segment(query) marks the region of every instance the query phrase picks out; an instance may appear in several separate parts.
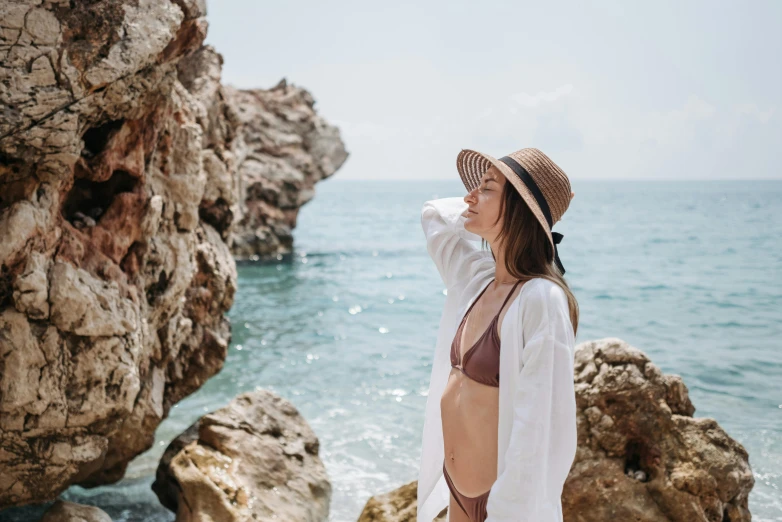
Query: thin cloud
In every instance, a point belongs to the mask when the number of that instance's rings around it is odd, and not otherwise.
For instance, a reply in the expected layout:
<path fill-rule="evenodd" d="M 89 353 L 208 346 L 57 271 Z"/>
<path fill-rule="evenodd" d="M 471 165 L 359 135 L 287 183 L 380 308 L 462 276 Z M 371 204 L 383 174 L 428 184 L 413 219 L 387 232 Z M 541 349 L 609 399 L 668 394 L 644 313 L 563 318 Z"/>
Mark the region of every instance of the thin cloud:
<path fill-rule="evenodd" d="M 762 123 L 767 123 L 771 118 L 775 111 L 776 107 L 772 107 L 767 110 L 762 110 L 754 103 L 744 103 L 736 106 L 735 108 L 735 112 L 740 115 L 746 115 L 755 118 Z"/>
<path fill-rule="evenodd" d="M 573 84 L 566 84 L 555 89 L 555 90 L 548 92 L 540 92 L 535 95 L 531 95 L 527 93 L 522 92 L 511 95 L 510 99 L 515 102 L 524 107 L 535 108 L 540 106 L 545 103 L 551 103 L 556 101 L 563 97 L 572 93 L 574 89 Z"/>

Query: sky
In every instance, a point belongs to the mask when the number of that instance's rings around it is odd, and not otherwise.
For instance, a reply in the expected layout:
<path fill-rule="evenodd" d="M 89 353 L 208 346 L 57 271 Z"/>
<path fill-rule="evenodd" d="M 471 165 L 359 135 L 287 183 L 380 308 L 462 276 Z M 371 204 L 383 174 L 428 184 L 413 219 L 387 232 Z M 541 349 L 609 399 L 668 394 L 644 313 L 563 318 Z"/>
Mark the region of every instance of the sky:
<path fill-rule="evenodd" d="M 604 179 L 782 179 L 782 1 L 772 1 L 526 2 L 431 0 L 383 2 L 338 0 L 266 2 L 254 0 L 207 1 L 208 42 L 224 56 L 223 82 L 241 88 L 270 88 L 283 79 L 312 93 L 317 113 L 339 128 L 350 157 L 334 176 L 343 179 L 451 179 L 457 176 L 455 161 L 460 149 L 474 149 L 497 158 L 524 147 L 538 147 L 560 166 L 571 180 Z"/>

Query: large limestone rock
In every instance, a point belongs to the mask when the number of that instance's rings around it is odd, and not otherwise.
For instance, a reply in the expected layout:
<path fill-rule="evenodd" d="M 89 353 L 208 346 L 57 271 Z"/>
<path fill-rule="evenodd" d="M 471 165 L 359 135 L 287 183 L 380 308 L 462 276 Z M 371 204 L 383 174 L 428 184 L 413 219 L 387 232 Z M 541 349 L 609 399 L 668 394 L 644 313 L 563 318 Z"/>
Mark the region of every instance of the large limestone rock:
<path fill-rule="evenodd" d="M 746 450 L 722 430 L 713 418 L 693 418 L 695 409 L 690 401 L 685 384 L 678 375 L 664 375 L 643 352 L 615 337 L 580 344 L 576 353 L 575 369 L 578 412 L 579 446 L 576 458 L 563 492 L 563 508 L 567 518 L 587 522 L 604 520 L 746 522 L 751 520 L 747 499 L 754 484 Z"/>
<path fill-rule="evenodd" d="M 231 522 L 255 520 L 277 520 L 281 522 L 312 522 L 328 520 L 331 486 L 324 466 L 319 456 L 319 441 L 309 426 L 292 404 L 266 389 L 239 395 L 225 407 L 204 416 L 170 444 L 162 458 L 152 487 L 164 505 L 177 513 L 177 522 L 208 520 Z"/>
<path fill-rule="evenodd" d="M 235 116 L 219 94 L 219 70 L 198 80 L 180 72 L 198 67 L 210 50 L 199 51 L 206 30 L 203 3 L 193 0 L 60 1 L 20 0 L 0 3 L 0 206 L 0 507 L 50 500 L 71 484 L 96 485 L 121 479 L 128 461 L 151 446 L 155 429 L 173 404 L 194 391 L 222 367 L 231 335 L 226 313 L 232 304 L 236 285 L 235 265 L 225 239 L 231 219 L 212 220 L 213 187 L 232 185 Z M 232 191 L 223 194 L 224 205 L 235 205 Z"/>
<path fill-rule="evenodd" d="M 231 335 L 226 315 L 236 291 L 236 268 L 230 249 L 237 220 L 242 223 L 238 233 L 245 252 L 275 254 L 288 250 L 297 207 L 312 197 L 313 183 L 334 173 L 346 156 L 337 131 L 314 113 L 312 97 L 303 90 L 282 84 L 269 91 L 238 91 L 220 86 L 222 57 L 202 42 L 207 29 L 204 0 L 11 0 L 0 3 L 0 357 L 0 508 L 53 499 L 72 483 L 88 487 L 118 481 L 130 460 L 153 445 L 154 431 L 171 407 L 221 369 Z"/>
<path fill-rule="evenodd" d="M 663 374 L 644 353 L 618 338 L 608 338 L 579 344 L 576 348 L 574 373 L 578 410 L 578 450 L 562 495 L 564 521 L 607 522 L 630 520 L 637 522 L 749 522 L 748 498 L 754 482 L 745 449 L 725 433 L 713 419 L 692 417 L 695 410 L 688 396 L 687 388 L 679 376 Z M 369 498 L 359 522 L 392 522 L 413 521 L 415 516 L 417 480 L 388 493 Z"/>
<path fill-rule="evenodd" d="M 82 505 L 58 499 L 44 514 L 39 522 L 112 522 L 110 516 L 97 507 Z"/>
<path fill-rule="evenodd" d="M 241 139 L 236 142 L 240 207 L 233 236 L 232 251 L 237 259 L 265 259 L 290 253 L 292 249 L 292 230 L 295 226 L 299 208 L 313 198 L 315 183 L 330 176 L 344 163 L 348 156 L 338 130 L 314 112 L 314 98 L 304 89 L 289 84 L 284 79 L 272 89 L 237 90 L 229 87 L 224 88 L 225 96 L 236 106 L 240 121 L 238 130 Z"/>

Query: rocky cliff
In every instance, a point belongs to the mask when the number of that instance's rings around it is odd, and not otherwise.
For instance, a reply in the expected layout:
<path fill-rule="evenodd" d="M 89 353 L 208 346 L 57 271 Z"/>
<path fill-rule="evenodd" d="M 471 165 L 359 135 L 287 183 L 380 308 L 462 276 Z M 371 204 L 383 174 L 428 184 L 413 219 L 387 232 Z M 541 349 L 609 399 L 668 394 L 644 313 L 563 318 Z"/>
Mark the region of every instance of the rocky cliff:
<path fill-rule="evenodd" d="M 236 233 L 240 252 L 250 255 L 278 253 L 290 248 L 290 228 L 294 226 L 297 207 L 312 197 L 313 183 L 333 173 L 347 157 L 337 132 L 314 114 L 312 98 L 304 90 L 282 84 L 269 91 L 238 91 L 220 85 L 221 56 L 202 44 L 207 28 L 204 3 L 197 0 L 101 0 L 84 2 L 16 0 L 0 6 L 0 245 L 0 508 L 52 499 L 71 484 L 89 486 L 113 482 L 121 478 L 129 461 L 152 445 L 154 432 L 173 404 L 193 392 L 222 367 L 231 333 L 225 313 L 232 306 L 237 276 L 230 248 Z"/>
<path fill-rule="evenodd" d="M 290 253 L 293 245 L 292 233 L 300 207 L 313 198 L 315 183 L 332 175 L 344 162 L 348 156 L 336 127 L 330 125 L 314 111 L 314 100 L 306 90 L 293 86 L 283 80 L 270 90 L 238 90 L 228 87 L 224 88 L 225 95 L 236 107 L 239 115 L 241 140 L 235 146 L 238 166 L 239 198 L 241 202 L 232 239 L 232 251 L 236 259 L 262 259 Z"/>

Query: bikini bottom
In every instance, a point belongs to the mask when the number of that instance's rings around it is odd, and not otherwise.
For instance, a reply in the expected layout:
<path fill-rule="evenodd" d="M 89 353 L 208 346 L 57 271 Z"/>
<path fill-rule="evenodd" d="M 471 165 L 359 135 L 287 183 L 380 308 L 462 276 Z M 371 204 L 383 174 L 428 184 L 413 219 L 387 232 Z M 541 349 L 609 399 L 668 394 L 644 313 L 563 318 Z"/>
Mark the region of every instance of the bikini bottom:
<path fill-rule="evenodd" d="M 457 503 L 469 518 L 471 522 L 483 522 L 487 517 L 486 506 L 490 491 L 489 490 L 477 497 L 469 497 L 461 494 L 454 485 L 447 471 L 444 462 L 443 467 L 443 472 L 448 486 Z"/>

